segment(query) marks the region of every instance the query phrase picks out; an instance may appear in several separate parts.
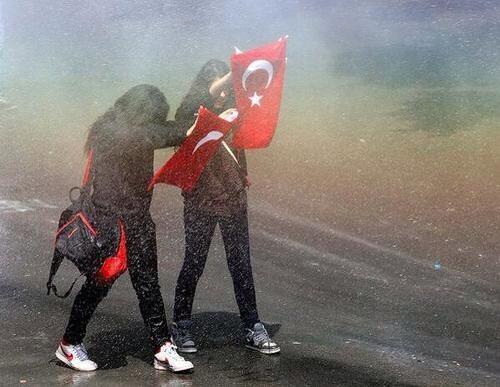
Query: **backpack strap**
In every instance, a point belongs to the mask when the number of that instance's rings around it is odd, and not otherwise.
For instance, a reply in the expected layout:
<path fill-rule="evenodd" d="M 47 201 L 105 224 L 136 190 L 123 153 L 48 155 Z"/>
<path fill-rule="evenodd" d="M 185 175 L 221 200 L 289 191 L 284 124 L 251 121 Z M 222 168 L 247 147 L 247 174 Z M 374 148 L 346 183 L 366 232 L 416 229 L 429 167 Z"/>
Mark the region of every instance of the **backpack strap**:
<path fill-rule="evenodd" d="M 64 258 L 64 256 L 55 246 L 54 251 L 48 281 L 46 285 L 47 287 L 47 296 L 48 294 L 49 296 L 52 289 L 56 295 L 57 290 L 53 282 L 54 277 L 58 270 Z"/>
<path fill-rule="evenodd" d="M 48 290 L 47 295 L 50 295 L 51 290 L 53 294 L 57 297 L 63 299 L 67 298 L 71 293 L 75 284 L 77 281 L 83 274 L 82 274 L 77 277 L 74 280 L 70 287 L 66 292 L 66 293 L 62 295 L 58 294 L 57 287 L 53 284 L 51 282 L 50 286 L 48 283 L 47 286 Z"/>
<path fill-rule="evenodd" d="M 47 295 L 50 295 L 51 291 L 59 298 L 67 298 L 70 294 L 76 282 L 83 274 L 76 277 L 70 287 L 64 295 L 58 295 L 57 288 L 53 283 L 54 277 L 63 261 L 65 257 L 55 246 L 49 274 L 49 278 L 46 284 L 47 290 Z M 93 151 L 89 149 L 87 156 L 81 182 L 81 192 L 90 194 L 94 176 L 93 159 Z M 58 228 L 59 230 L 68 219 L 63 216 L 61 216 Z M 74 188 L 70 189 L 70 199 L 72 202 L 71 193 Z"/>
<path fill-rule="evenodd" d="M 94 178 L 95 172 L 95 168 L 93 156 L 93 149 L 89 149 L 85 163 L 81 183 L 82 192 L 90 193 L 92 186 Z"/>
<path fill-rule="evenodd" d="M 47 289 L 47 295 L 50 295 L 51 290 L 55 296 L 59 298 L 67 298 L 70 294 L 74 286 L 77 281 L 83 274 L 81 274 L 75 278 L 69 289 L 68 289 L 64 295 L 59 295 L 56 287 L 53 283 L 53 279 L 59 268 L 61 264 L 64 259 L 64 255 L 56 248 L 54 248 L 54 252 L 50 270 L 49 277 L 48 281 L 46 285 Z"/>

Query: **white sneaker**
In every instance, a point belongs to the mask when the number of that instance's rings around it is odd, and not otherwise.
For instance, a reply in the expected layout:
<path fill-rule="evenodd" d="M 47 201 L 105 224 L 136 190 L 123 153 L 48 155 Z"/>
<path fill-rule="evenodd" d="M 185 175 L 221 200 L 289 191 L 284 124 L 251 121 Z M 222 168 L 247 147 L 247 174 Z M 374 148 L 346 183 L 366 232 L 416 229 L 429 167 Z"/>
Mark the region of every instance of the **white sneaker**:
<path fill-rule="evenodd" d="M 187 361 L 175 351 L 178 348 L 169 342 L 166 342 L 154 356 L 154 365 L 155 369 L 160 370 L 169 370 L 173 372 L 180 372 L 189 370 L 194 368 L 193 364 L 189 361 Z"/>
<path fill-rule="evenodd" d="M 81 371 L 93 371 L 97 369 L 97 364 L 89 359 L 88 354 L 83 344 L 79 344 L 75 345 L 64 344 L 61 342 L 58 348 L 55 353 L 57 358 L 68 366 L 76 370 Z"/>

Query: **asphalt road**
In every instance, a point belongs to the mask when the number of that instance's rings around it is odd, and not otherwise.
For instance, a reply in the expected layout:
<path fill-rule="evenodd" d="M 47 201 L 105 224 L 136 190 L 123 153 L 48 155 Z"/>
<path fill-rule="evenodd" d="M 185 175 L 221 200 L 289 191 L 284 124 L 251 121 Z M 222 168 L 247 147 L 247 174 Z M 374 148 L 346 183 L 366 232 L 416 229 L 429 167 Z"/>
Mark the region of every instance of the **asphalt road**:
<path fill-rule="evenodd" d="M 152 366 L 152 355 L 138 310 L 138 305 L 127 274 L 120 278 L 97 312 L 89 327 L 85 345 L 101 369 L 92 373 L 74 372 L 55 361 L 54 353 L 68 317 L 73 297 L 63 301 L 46 295 L 44 289 L 50 261 L 51 239 L 60 210 L 66 203 L 61 197 L 29 197 L 4 186 L 0 204 L 0 312 L 2 316 L 0 334 L 0 385 L 156 385 L 160 386 L 291 385 L 329 386 L 342 385 L 500 385 L 500 285 L 453 269 L 435 267 L 429 263 L 303 217 L 251 196 L 250 220 L 254 273 L 260 314 L 273 336 L 283 347 L 279 356 L 266 356 L 246 350 L 242 344 L 241 328 L 220 238 L 214 241 L 205 272 L 199 284 L 195 307 L 195 335 L 200 347 L 199 353 L 188 358 L 195 364 L 194 374 L 176 375 L 155 371 Z M 153 212 L 158 231 L 162 291 L 170 318 L 176 277 L 180 268 L 183 248 L 180 201 L 170 188 L 156 196 Z M 75 272 L 67 264 L 59 275 L 58 282 L 62 287 L 69 284 Z"/>

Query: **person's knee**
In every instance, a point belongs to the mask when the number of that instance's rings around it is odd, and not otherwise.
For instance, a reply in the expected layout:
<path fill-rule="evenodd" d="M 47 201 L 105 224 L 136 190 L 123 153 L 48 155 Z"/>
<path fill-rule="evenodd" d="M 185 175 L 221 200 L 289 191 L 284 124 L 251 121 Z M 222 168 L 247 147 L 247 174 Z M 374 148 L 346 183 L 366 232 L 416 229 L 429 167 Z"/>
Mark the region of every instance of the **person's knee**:
<path fill-rule="evenodd" d="M 101 282 L 94 278 L 93 278 L 89 280 L 88 280 L 86 284 L 84 286 L 86 291 L 94 296 L 95 298 L 104 297 L 107 295 L 114 283 L 114 281 L 107 282 L 105 283 Z"/>
<path fill-rule="evenodd" d="M 251 272 L 251 266 L 249 257 L 245 255 L 241 254 L 236 254 L 231 256 L 232 257 L 228 259 L 228 264 L 230 272 L 240 273 L 244 273 Z"/>
<path fill-rule="evenodd" d="M 180 284 L 182 284 L 182 287 L 189 287 L 196 286 L 203 273 L 203 268 L 191 268 L 193 269 L 182 270 L 178 282 Z"/>
<path fill-rule="evenodd" d="M 203 272 L 206 260 L 206 256 L 199 254 L 192 254 L 185 260 L 181 271 L 183 275 L 186 275 L 190 277 L 195 277 L 199 278 Z"/>
<path fill-rule="evenodd" d="M 145 278 L 143 279 L 137 280 L 133 282 L 133 286 L 136 291 L 140 291 L 144 293 L 160 291 L 160 287 L 159 283 L 158 278 Z"/>

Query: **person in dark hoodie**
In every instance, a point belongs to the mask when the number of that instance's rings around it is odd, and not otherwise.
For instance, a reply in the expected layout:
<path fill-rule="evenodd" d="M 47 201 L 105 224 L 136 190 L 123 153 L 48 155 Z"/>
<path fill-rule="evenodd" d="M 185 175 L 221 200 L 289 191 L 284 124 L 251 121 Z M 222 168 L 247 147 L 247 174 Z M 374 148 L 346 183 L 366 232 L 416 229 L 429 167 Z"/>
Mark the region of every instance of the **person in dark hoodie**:
<path fill-rule="evenodd" d="M 179 356 L 171 342 L 158 279 L 157 254 L 155 225 L 149 211 L 152 195 L 147 187 L 153 175 L 154 149 L 179 145 L 187 136 L 186 130 L 193 123 L 166 121 L 169 107 L 164 95 L 158 88 L 148 85 L 140 85 L 132 88 L 117 100 L 114 105 L 90 127 L 86 144 L 86 152 L 92 152 L 92 201 L 95 207 L 98 221 L 106 225 L 106 219 L 119 219 L 125 229 L 128 271 L 139 302 L 140 311 L 155 349 L 154 368 L 162 370 L 168 369 L 174 372 L 183 371 L 193 368 L 193 364 Z M 102 283 L 95 278 L 87 278 L 74 301 L 67 327 L 56 353 L 56 357 L 73 369 L 91 372 L 98 367 L 89 357 L 83 343 L 87 325 L 97 307 L 111 288 L 111 284 Z M 105 233 L 105 228 L 98 231 Z"/>
<path fill-rule="evenodd" d="M 250 256 L 246 190 L 248 185 L 245 154 L 243 150 L 231 149 L 224 141 L 204 169 L 192 191 L 182 193 L 184 198 L 185 258 L 178 278 L 175 295 L 174 318 L 172 329 L 172 341 L 180 352 L 191 353 L 198 351 L 191 332 L 192 325 L 191 314 L 197 283 L 203 272 L 212 238 L 217 224 L 221 231 L 240 315 L 246 331 L 246 346 L 266 354 L 278 353 L 281 349 L 269 336 L 258 315 Z M 231 77 L 227 64 L 218 60 L 210 60 L 203 66 L 177 111 L 175 116 L 176 120 L 195 120 L 195 115 L 200 105 L 218 114 L 234 106 L 234 99 L 230 85 Z"/>

